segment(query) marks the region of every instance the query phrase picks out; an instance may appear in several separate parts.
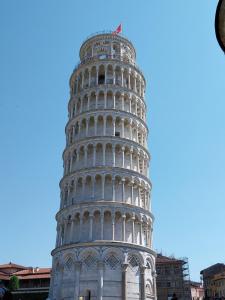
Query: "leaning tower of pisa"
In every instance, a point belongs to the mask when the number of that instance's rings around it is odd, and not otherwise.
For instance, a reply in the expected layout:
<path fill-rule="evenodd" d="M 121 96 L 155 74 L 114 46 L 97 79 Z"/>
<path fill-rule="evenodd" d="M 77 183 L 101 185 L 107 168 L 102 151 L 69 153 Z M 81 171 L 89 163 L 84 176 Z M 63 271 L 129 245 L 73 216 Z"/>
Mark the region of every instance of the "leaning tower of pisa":
<path fill-rule="evenodd" d="M 142 73 L 135 63 L 136 55 L 135 48 L 129 40 L 119 35 L 111 33 L 102 33 L 90 37 L 83 43 L 80 49 L 80 62 L 75 68 L 70 79 L 70 99 L 68 105 L 68 121 L 65 128 L 66 138 L 66 146 L 63 153 L 64 175 L 60 182 L 61 197 L 60 208 L 56 215 L 57 227 L 56 247 L 52 252 L 53 259 L 51 284 L 50 288 L 49 299 L 54 300 L 115 300 L 156 299 L 155 253 L 152 249 L 152 242 L 153 216 L 151 212 L 151 183 L 148 177 L 148 172 L 150 157 L 147 147 L 148 128 L 146 124 L 145 79 Z"/>

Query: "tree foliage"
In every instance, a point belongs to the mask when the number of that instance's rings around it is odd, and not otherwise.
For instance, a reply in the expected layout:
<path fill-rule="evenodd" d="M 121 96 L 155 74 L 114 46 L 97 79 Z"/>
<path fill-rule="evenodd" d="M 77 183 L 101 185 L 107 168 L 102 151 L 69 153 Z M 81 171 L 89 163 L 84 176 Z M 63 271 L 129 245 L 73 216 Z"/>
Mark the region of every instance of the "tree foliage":
<path fill-rule="evenodd" d="M 9 286 L 10 291 L 14 291 L 18 289 L 19 289 L 19 280 L 17 276 L 13 275 L 10 279 Z"/>

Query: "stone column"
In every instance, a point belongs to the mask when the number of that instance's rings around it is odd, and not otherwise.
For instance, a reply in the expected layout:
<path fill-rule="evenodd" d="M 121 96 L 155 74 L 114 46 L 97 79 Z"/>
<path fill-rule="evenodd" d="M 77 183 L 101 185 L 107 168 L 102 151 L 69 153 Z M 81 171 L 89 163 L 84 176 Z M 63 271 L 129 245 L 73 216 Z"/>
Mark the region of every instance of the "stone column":
<path fill-rule="evenodd" d="M 125 180 L 123 177 L 122 182 L 122 202 L 125 202 Z"/>
<path fill-rule="evenodd" d="M 130 170 L 133 170 L 133 147 L 131 147 L 130 152 Z"/>
<path fill-rule="evenodd" d="M 121 96 L 122 100 L 122 110 L 124 110 L 124 94 L 122 92 Z"/>
<path fill-rule="evenodd" d="M 75 126 L 73 124 L 72 129 L 72 140 L 74 143 L 75 131 Z"/>
<path fill-rule="evenodd" d="M 135 205 L 134 200 L 134 195 L 133 191 L 134 187 L 134 183 L 135 182 L 131 181 L 131 204 Z"/>
<path fill-rule="evenodd" d="M 93 215 L 91 214 L 89 215 L 90 223 L 89 236 L 89 240 L 92 241 L 93 237 Z"/>
<path fill-rule="evenodd" d="M 96 197 L 95 196 L 95 177 L 93 177 L 92 180 L 92 198 Z"/>
<path fill-rule="evenodd" d="M 84 73 L 82 72 L 81 86 L 82 90 L 83 89 L 84 83 Z"/>
<path fill-rule="evenodd" d="M 139 160 L 140 152 L 138 152 L 137 155 L 137 171 L 140 172 L 140 165 Z"/>
<path fill-rule="evenodd" d="M 74 227 L 74 221 L 76 221 L 72 219 L 71 222 L 70 235 L 70 243 L 73 243 L 73 239 Z"/>
<path fill-rule="evenodd" d="M 103 276 L 104 272 L 103 271 L 104 267 L 104 263 L 102 262 L 98 262 L 99 279 L 98 284 L 98 295 L 97 300 L 102 300 L 103 298 L 103 288 L 104 280 Z"/>
<path fill-rule="evenodd" d="M 137 78 L 135 74 L 134 83 L 134 91 L 137 92 Z"/>
<path fill-rule="evenodd" d="M 145 276 L 145 266 L 141 266 L 140 269 L 140 276 L 141 292 L 141 300 L 146 300 L 146 291 Z"/>
<path fill-rule="evenodd" d="M 103 144 L 103 162 L 102 163 L 104 167 L 106 163 L 105 164 L 106 154 L 106 146 L 107 145 Z"/>
<path fill-rule="evenodd" d="M 72 154 L 71 156 L 70 161 L 70 174 L 72 172 L 73 158 Z"/>
<path fill-rule="evenodd" d="M 122 216 L 122 241 L 125 241 L 126 235 L 126 216 L 124 213 Z"/>
<path fill-rule="evenodd" d="M 59 232 L 59 238 L 58 243 L 58 247 L 62 245 L 62 225 L 60 225 Z"/>
<path fill-rule="evenodd" d="M 130 139 L 133 140 L 133 134 L 132 121 L 130 123 Z"/>
<path fill-rule="evenodd" d="M 93 145 L 93 167 L 95 167 L 96 163 L 96 145 Z"/>
<path fill-rule="evenodd" d="M 116 75 L 114 67 L 113 69 L 113 85 L 115 85 L 116 81 Z"/>
<path fill-rule="evenodd" d="M 122 265 L 122 300 L 127 300 L 127 272 L 128 264 L 126 263 Z"/>
<path fill-rule="evenodd" d="M 140 77 L 139 86 L 139 96 L 141 96 L 141 90 L 142 88 L 141 79 Z"/>
<path fill-rule="evenodd" d="M 74 300 L 75 300 L 79 299 L 80 291 L 80 272 L 82 264 L 81 262 L 76 262 L 74 263 L 75 271 L 75 282 L 74 287 L 75 285 L 74 294 Z M 61 298 L 57 298 L 57 300 L 59 299 Z"/>
<path fill-rule="evenodd" d="M 153 279 L 154 291 L 154 295 L 157 295 L 157 291 L 156 282 L 157 275 L 156 271 L 153 271 L 152 274 Z M 156 298 L 157 300 L 157 297 Z"/>
<path fill-rule="evenodd" d="M 104 116 L 103 119 L 103 136 L 107 135 L 106 134 L 106 116 Z"/>
<path fill-rule="evenodd" d="M 104 95 L 104 109 L 108 108 L 107 107 L 107 93 L 105 90 Z"/>
<path fill-rule="evenodd" d="M 79 240 L 81 243 L 82 237 L 82 232 L 83 218 L 82 213 L 80 213 L 80 222 L 79 235 Z"/>
<path fill-rule="evenodd" d="M 67 220 L 65 220 L 64 224 L 64 228 L 63 241 L 64 246 L 67 242 L 66 238 L 67 228 Z"/>
<path fill-rule="evenodd" d="M 92 86 L 91 85 L 91 72 L 92 71 L 88 70 L 88 87 Z"/>
<path fill-rule="evenodd" d="M 57 232 L 57 236 L 56 239 L 55 248 L 58 247 L 59 241 L 59 234 L 60 232 L 59 225 L 57 225 L 57 230 L 56 228 Z"/>
<path fill-rule="evenodd" d="M 124 80 L 123 76 L 124 78 L 124 70 L 125 69 L 121 68 L 121 84 L 123 88 L 124 84 L 123 80 L 124 82 Z"/>
<path fill-rule="evenodd" d="M 150 226 L 150 232 L 149 233 L 150 235 L 149 240 L 150 238 L 149 243 L 149 244 L 150 249 L 153 245 L 152 246 L 153 242 L 152 244 L 153 238 L 153 228 L 151 224 Z"/>
<path fill-rule="evenodd" d="M 121 121 L 122 127 L 122 135 L 121 133 L 123 139 L 124 137 L 124 119 L 122 117 Z"/>
<path fill-rule="evenodd" d="M 124 157 L 125 147 L 122 147 L 122 168 L 124 168 Z"/>
<path fill-rule="evenodd" d="M 113 177 L 112 182 L 112 200 L 114 203 L 115 199 L 115 180 Z"/>
<path fill-rule="evenodd" d="M 141 198 L 140 186 L 138 185 L 137 189 L 138 187 L 138 206 L 141 207 L 142 207 Z"/>
<path fill-rule="evenodd" d="M 102 200 L 104 200 L 105 192 L 105 175 L 102 175 Z"/>
<path fill-rule="evenodd" d="M 135 243 L 135 216 L 132 216 L 132 243 Z"/>
<path fill-rule="evenodd" d="M 88 93 L 88 98 L 87 107 L 88 112 L 90 108 L 90 95 Z"/>
<path fill-rule="evenodd" d="M 112 239 L 114 242 L 115 238 L 115 214 L 113 213 L 111 217 L 112 219 Z"/>
<path fill-rule="evenodd" d="M 142 224 L 142 220 L 140 223 L 140 245 L 143 245 L 143 233 Z"/>
<path fill-rule="evenodd" d="M 115 167 L 116 163 L 115 162 L 116 154 L 115 149 L 115 145 L 112 146 L 113 162 L 113 167 Z"/>
<path fill-rule="evenodd" d="M 61 290 L 62 292 L 61 286 L 62 280 L 63 282 L 63 275 L 64 269 L 61 265 L 59 271 L 60 271 L 58 283 L 59 282 L 60 284 L 58 284 L 57 289 L 57 294 L 56 292 L 57 296 L 56 299 L 59 300 L 57 299 L 61 299 Z"/>
<path fill-rule="evenodd" d="M 88 137 L 89 124 L 89 120 L 87 118 L 86 123 L 86 137 Z"/>
<path fill-rule="evenodd" d="M 103 232 L 104 228 L 104 212 L 101 212 L 101 217 L 100 215 L 101 219 L 101 240 L 105 239 L 104 238 L 104 230 Z"/>
<path fill-rule="evenodd" d="M 84 147 L 84 156 L 85 160 L 84 158 L 85 162 L 84 163 L 85 167 L 87 167 L 87 147 Z"/>
<path fill-rule="evenodd" d="M 94 117 L 94 134 L 96 137 L 97 133 L 97 117 Z"/>
<path fill-rule="evenodd" d="M 99 94 L 96 93 L 96 98 L 95 109 L 99 108 L 98 107 L 98 98 Z"/>
<path fill-rule="evenodd" d="M 82 199 L 84 199 L 85 193 L 85 185 L 86 181 L 85 183 L 85 178 L 82 178 L 82 197 L 81 195 Z"/>
<path fill-rule="evenodd" d="M 99 72 L 99 68 L 97 66 L 96 71 L 96 85 L 98 85 L 98 78 Z"/>
<path fill-rule="evenodd" d="M 131 89 L 131 79 L 130 81 L 131 77 L 130 79 L 131 74 L 129 70 L 128 79 L 128 88 Z"/>
<path fill-rule="evenodd" d="M 76 160 L 75 169 L 78 169 L 80 163 L 79 159 L 79 155 L 80 149 L 77 149 L 77 155 Z"/>
<path fill-rule="evenodd" d="M 78 92 L 78 79 L 77 77 L 76 84 L 76 95 Z"/>
<path fill-rule="evenodd" d="M 113 95 L 113 109 L 115 109 L 116 105 L 115 106 L 116 99 L 115 92 Z"/>
<path fill-rule="evenodd" d="M 116 123 L 116 119 L 114 117 L 113 119 L 113 136 L 115 136 Z"/>

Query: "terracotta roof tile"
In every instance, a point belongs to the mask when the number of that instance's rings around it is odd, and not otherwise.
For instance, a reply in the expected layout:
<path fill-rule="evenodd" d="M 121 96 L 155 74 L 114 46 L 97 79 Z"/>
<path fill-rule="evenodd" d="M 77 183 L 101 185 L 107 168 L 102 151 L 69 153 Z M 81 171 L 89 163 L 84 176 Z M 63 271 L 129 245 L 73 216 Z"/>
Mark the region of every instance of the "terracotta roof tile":
<path fill-rule="evenodd" d="M 156 262 L 157 264 L 164 263 L 169 263 L 167 264 L 175 263 L 173 264 L 183 263 L 183 260 L 179 259 L 174 259 L 176 258 L 164 256 L 160 254 L 158 254 L 156 258 Z"/>
<path fill-rule="evenodd" d="M 30 274 L 26 276 L 19 276 L 17 277 L 21 280 L 38 279 L 49 279 L 51 277 L 50 273 L 45 273 L 47 274 Z"/>
<path fill-rule="evenodd" d="M 30 268 L 28 269 L 19 271 L 14 273 L 14 274 L 19 276 L 19 275 L 23 276 L 37 274 L 37 275 L 40 274 L 50 274 L 51 270 L 51 268 Z"/>
<path fill-rule="evenodd" d="M 27 268 L 21 265 L 15 264 L 11 262 L 7 263 L 9 264 L 4 264 L 0 265 L 0 269 L 15 268 L 21 269 L 25 269 Z"/>

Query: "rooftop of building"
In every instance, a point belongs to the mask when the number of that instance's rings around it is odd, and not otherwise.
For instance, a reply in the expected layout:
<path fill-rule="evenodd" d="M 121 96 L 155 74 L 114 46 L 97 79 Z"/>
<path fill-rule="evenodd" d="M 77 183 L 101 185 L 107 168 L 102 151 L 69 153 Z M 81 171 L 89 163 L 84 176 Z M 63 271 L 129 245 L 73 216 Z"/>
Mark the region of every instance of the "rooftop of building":
<path fill-rule="evenodd" d="M 21 280 L 36 279 L 50 278 L 51 274 L 51 268 L 27 267 L 10 262 L 8 264 L 4 264 L 0 265 L 0 280 L 9 280 L 11 276 L 15 275 L 16 276 Z"/>
<path fill-rule="evenodd" d="M 161 254 L 157 254 L 156 263 L 157 264 L 182 264 L 186 263 L 186 260 L 184 259 L 178 259 L 172 256 L 165 256 Z"/>
<path fill-rule="evenodd" d="M 217 263 L 213 265 L 212 265 L 205 269 L 201 270 L 200 274 L 201 274 L 205 277 L 212 276 L 218 273 L 225 271 L 225 264 L 221 263 Z"/>

